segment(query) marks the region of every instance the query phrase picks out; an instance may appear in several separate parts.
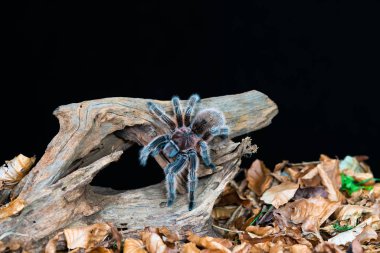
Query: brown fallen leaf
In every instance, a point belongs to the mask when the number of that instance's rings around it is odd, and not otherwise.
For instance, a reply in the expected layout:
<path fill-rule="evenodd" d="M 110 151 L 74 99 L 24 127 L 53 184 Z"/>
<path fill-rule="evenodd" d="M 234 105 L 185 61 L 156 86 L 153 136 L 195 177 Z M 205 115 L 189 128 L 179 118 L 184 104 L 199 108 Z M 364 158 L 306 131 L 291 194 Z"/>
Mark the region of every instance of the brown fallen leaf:
<path fill-rule="evenodd" d="M 86 250 L 86 253 L 113 253 L 115 252 L 111 249 L 110 249 L 103 247 L 98 247 L 88 250 Z"/>
<path fill-rule="evenodd" d="M 191 242 L 184 244 L 181 251 L 183 253 L 200 253 L 201 251 L 201 250 L 197 248 L 195 243 Z"/>
<path fill-rule="evenodd" d="M 260 199 L 266 203 L 266 204 L 270 204 L 274 206 L 275 208 L 279 208 L 281 205 L 285 204 L 291 199 L 292 199 L 297 190 L 299 186 L 300 185 L 292 182 L 285 182 L 278 185 L 274 186 L 269 189 L 266 191 L 264 193 Z"/>
<path fill-rule="evenodd" d="M 377 233 L 371 226 L 367 225 L 363 230 L 356 238 L 360 243 L 369 242 L 371 240 L 376 240 L 378 239 L 378 235 Z"/>
<path fill-rule="evenodd" d="M 298 189 L 295 194 L 293 199 L 295 200 L 305 198 L 310 198 L 320 196 L 324 198 L 327 198 L 328 194 L 323 186 L 317 186 L 313 187 L 309 187 L 299 188 Z"/>
<path fill-rule="evenodd" d="M 251 249 L 252 246 L 249 243 L 243 242 L 241 244 L 237 245 L 233 248 L 232 253 L 249 253 Z"/>
<path fill-rule="evenodd" d="M 302 224 L 302 232 L 310 232 L 319 233 L 319 226 L 323 224 L 332 213 L 340 206 L 340 202 L 333 202 L 329 200 L 325 199 L 321 197 L 316 197 L 314 198 L 304 199 L 300 199 L 288 204 L 283 207 L 278 209 L 273 212 L 274 216 L 280 227 L 291 227 L 291 224 Z"/>
<path fill-rule="evenodd" d="M 357 222 L 358 219 L 365 213 L 372 213 L 373 209 L 368 207 L 357 205 L 344 205 L 337 209 L 335 213 L 336 220 L 337 219 L 341 221 L 348 220 L 350 220 L 349 225 L 352 226 L 356 226 Z"/>
<path fill-rule="evenodd" d="M 66 245 L 66 241 L 63 232 L 60 232 L 48 241 L 47 245 L 45 247 L 45 253 L 56 253 L 57 251 L 57 245 L 59 241 L 64 241 L 65 247 Z M 66 246 L 65 248 L 67 248 Z"/>
<path fill-rule="evenodd" d="M 324 185 L 328 194 L 328 199 L 332 201 L 342 201 L 344 198 L 342 194 L 339 189 L 340 189 L 341 183 L 340 179 L 339 180 L 334 180 L 333 181 L 334 177 L 330 178 L 332 177 L 326 172 L 324 166 L 323 168 L 324 163 L 322 163 L 317 166 L 319 175 L 320 176 L 322 185 Z M 338 167 L 336 167 L 336 170 L 338 170 Z M 338 174 L 339 176 L 340 177 L 340 174 Z"/>
<path fill-rule="evenodd" d="M 259 196 L 261 196 L 270 186 L 273 180 L 273 178 L 271 175 L 271 171 L 267 168 L 265 166 L 263 162 L 257 159 L 251 164 L 251 165 L 249 169 L 247 170 L 246 174 L 246 178 L 248 182 L 248 187 L 253 191 Z"/>
<path fill-rule="evenodd" d="M 296 244 L 289 247 L 289 252 L 292 253 L 311 253 L 312 251 L 305 245 L 300 244 Z"/>
<path fill-rule="evenodd" d="M 145 251 L 145 246 L 143 242 L 141 240 L 137 239 L 127 238 L 129 239 L 125 239 L 124 244 L 123 253 L 147 253 L 146 249 Z"/>
<path fill-rule="evenodd" d="M 258 237 L 264 237 L 278 233 L 280 230 L 278 226 L 273 227 L 271 226 L 259 227 L 261 226 L 248 226 L 245 230 L 245 231 L 253 234 Z"/>
<path fill-rule="evenodd" d="M 231 252 L 227 247 L 223 245 L 224 241 L 217 240 L 219 239 L 207 236 L 203 237 L 199 237 L 198 235 L 191 233 L 193 232 L 188 231 L 187 234 L 187 239 L 191 242 L 195 243 L 197 246 L 205 248 L 205 249 L 216 250 L 221 251 L 219 252 L 229 253 Z"/>
<path fill-rule="evenodd" d="M 171 231 L 166 227 L 160 227 L 158 230 L 159 234 L 165 236 L 166 240 L 164 240 L 170 243 L 174 243 L 180 240 L 181 239 L 179 233 L 176 231 Z"/>
<path fill-rule="evenodd" d="M 354 228 L 350 230 L 340 233 L 333 237 L 329 239 L 328 238 L 328 242 L 338 245 L 345 245 L 352 242 L 364 229 L 366 226 L 371 224 L 375 221 L 378 221 L 380 217 L 376 216 L 372 216 L 370 217 L 358 225 Z"/>
<path fill-rule="evenodd" d="M 93 247 L 97 244 L 104 241 L 111 231 L 111 229 L 109 225 L 105 223 L 98 223 L 89 226 L 81 227 L 70 228 L 64 229 L 63 233 L 64 233 L 67 243 L 68 250 L 69 249 L 83 248 L 88 249 Z"/>
<path fill-rule="evenodd" d="M 21 211 L 22 211 L 26 204 L 24 200 L 19 198 L 16 198 L 7 204 L 3 206 L 0 207 L 0 219 L 4 219 L 16 214 L 17 214 Z"/>
<path fill-rule="evenodd" d="M 319 244 L 315 247 L 314 252 L 319 253 L 346 253 L 341 249 L 336 245 L 332 243 L 324 242 Z"/>
<path fill-rule="evenodd" d="M 0 167 L 0 190 L 5 189 L 12 189 L 29 171 L 35 162 L 36 158 L 35 156 L 34 156 L 30 158 L 25 156 L 21 154 L 9 161 L 6 161 L 5 164 Z"/>
<path fill-rule="evenodd" d="M 213 219 L 216 220 L 227 219 L 231 217 L 231 216 L 237 208 L 237 206 L 226 206 L 222 207 L 214 207 L 211 214 Z"/>
<path fill-rule="evenodd" d="M 356 238 L 351 244 L 347 250 L 347 252 L 358 253 L 362 253 L 364 252 L 362 247 L 360 243 Z"/>
<path fill-rule="evenodd" d="M 153 253 L 160 253 L 169 252 L 169 249 L 162 239 L 157 233 L 151 232 L 149 228 L 147 228 L 142 232 L 141 233 L 141 237 L 143 242 L 146 246 L 147 251 Z"/>

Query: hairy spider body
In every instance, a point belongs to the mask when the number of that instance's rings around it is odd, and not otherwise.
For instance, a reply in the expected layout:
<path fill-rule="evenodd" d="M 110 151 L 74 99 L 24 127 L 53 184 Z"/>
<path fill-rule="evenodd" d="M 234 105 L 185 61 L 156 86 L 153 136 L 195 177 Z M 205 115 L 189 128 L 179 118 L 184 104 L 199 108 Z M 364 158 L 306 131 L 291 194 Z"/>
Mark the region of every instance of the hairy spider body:
<path fill-rule="evenodd" d="M 141 149 L 139 158 L 142 165 L 145 165 L 149 155 L 156 156 L 162 151 L 164 155 L 175 160 L 164 168 L 166 179 L 168 198 L 167 206 L 171 206 L 174 202 L 176 195 L 176 174 L 186 167 L 189 167 L 188 180 L 189 206 L 189 210 L 193 209 L 195 205 L 194 193 L 197 185 L 197 178 L 196 173 L 199 166 L 198 152 L 205 165 L 215 171 L 215 166 L 211 160 L 207 143 L 215 136 L 228 136 L 229 129 L 225 124 L 225 119 L 223 113 L 215 109 L 204 109 L 197 113 L 192 120 L 192 114 L 196 104 L 201 99 L 195 94 L 190 97 L 186 108 L 183 114 L 178 96 L 172 97 L 172 103 L 175 120 L 174 122 L 159 106 L 152 102 L 148 102 L 148 107 L 151 113 L 157 117 L 169 127 L 171 131 L 167 134 L 158 136 Z"/>

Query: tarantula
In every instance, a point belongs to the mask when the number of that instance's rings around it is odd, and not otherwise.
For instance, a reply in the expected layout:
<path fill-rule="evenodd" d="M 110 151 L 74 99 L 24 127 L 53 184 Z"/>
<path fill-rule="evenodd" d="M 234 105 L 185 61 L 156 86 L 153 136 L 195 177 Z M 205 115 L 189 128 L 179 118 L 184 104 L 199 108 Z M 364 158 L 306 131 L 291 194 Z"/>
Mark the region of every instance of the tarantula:
<path fill-rule="evenodd" d="M 197 183 L 197 179 L 196 172 L 199 166 L 197 151 L 205 164 L 215 172 L 216 167 L 211 160 L 207 143 L 215 136 L 219 136 L 228 137 L 229 129 L 225 124 L 225 119 L 223 113 L 215 109 L 204 109 L 200 111 L 192 118 L 193 111 L 196 104 L 200 99 L 198 95 L 194 94 L 189 98 L 187 106 L 183 116 L 179 98 L 175 95 L 171 100 L 175 117 L 175 122 L 156 104 L 152 102 L 147 103 L 150 112 L 163 122 L 168 125 L 171 131 L 167 134 L 158 136 L 141 149 L 139 158 L 142 165 L 145 166 L 149 155 L 156 156 L 161 152 L 169 158 L 174 158 L 173 162 L 168 164 L 164 169 L 168 197 L 167 206 L 171 206 L 175 200 L 176 194 L 176 179 L 175 175 L 187 166 L 189 166 L 188 181 L 188 186 L 189 210 L 193 209 L 195 205 L 194 193 Z"/>

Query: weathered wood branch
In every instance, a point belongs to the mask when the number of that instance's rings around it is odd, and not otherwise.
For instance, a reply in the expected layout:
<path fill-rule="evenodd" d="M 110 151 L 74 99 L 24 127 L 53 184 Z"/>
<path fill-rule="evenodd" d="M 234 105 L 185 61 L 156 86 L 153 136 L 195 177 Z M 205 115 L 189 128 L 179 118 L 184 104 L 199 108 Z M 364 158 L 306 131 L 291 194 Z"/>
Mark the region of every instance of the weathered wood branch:
<path fill-rule="evenodd" d="M 123 230 L 124 236 L 131 236 L 145 226 L 166 226 L 176 229 L 183 234 L 185 230 L 191 229 L 198 232 L 209 231 L 207 226 L 213 204 L 225 186 L 235 175 L 239 168 L 241 158 L 244 154 L 251 153 L 253 148 L 246 138 L 240 143 L 235 143 L 229 140 L 216 139 L 211 145 L 212 157 L 219 171 L 211 176 L 203 177 L 211 173 L 209 169 L 201 166 L 197 174 L 201 178 L 197 191 L 197 206 L 191 213 L 187 209 L 187 195 L 179 195 L 173 207 L 167 208 L 164 182 L 140 189 L 125 191 L 118 191 L 89 185 L 96 173 L 113 161 L 118 160 L 124 150 L 135 144 L 145 145 L 153 138 L 170 130 L 150 114 L 146 107 L 147 99 L 127 98 L 107 98 L 68 105 L 59 107 L 54 113 L 60 121 L 60 131 L 52 140 L 42 158 L 26 177 L 12 190 L 11 195 L 15 201 L 21 201 L 24 205 L 16 210 L 5 207 L 0 207 L 0 231 L 0 235 L 9 232 L 29 235 L 15 238 L 28 243 L 32 249 L 40 249 L 48 237 L 65 227 L 77 224 L 86 224 L 103 221 L 110 221 Z M 277 107 L 268 97 L 256 90 L 240 94 L 203 99 L 197 110 L 209 107 L 216 108 L 224 112 L 227 124 L 231 130 L 231 137 L 239 136 L 267 126 L 277 112 Z M 154 101 L 160 104 L 171 115 L 171 106 L 169 101 Z M 161 155 L 156 159 L 162 168 L 169 161 Z M 178 187 L 179 192 L 184 192 L 184 188 Z M 187 101 L 182 101 L 183 107 Z"/>

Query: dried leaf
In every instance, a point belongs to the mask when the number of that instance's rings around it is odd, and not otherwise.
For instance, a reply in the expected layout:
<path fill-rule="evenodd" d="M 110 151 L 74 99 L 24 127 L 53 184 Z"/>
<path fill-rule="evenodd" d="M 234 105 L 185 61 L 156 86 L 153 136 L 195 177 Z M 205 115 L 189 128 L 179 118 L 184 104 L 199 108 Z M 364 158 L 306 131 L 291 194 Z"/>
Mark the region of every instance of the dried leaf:
<path fill-rule="evenodd" d="M 233 248 L 232 253 L 249 253 L 251 249 L 252 246 L 249 244 L 245 242 L 240 243 L 242 244 L 237 245 Z"/>
<path fill-rule="evenodd" d="M 226 242 L 223 242 L 215 238 L 207 236 L 203 237 L 199 237 L 199 236 L 189 231 L 187 234 L 187 238 L 189 241 L 194 243 L 198 246 L 208 249 L 213 250 L 217 250 L 221 252 L 228 253 L 232 252 L 227 248 L 227 247 L 222 244 Z"/>
<path fill-rule="evenodd" d="M 275 234 L 279 232 L 280 230 L 278 226 L 274 227 L 270 226 L 263 227 L 257 226 L 248 226 L 245 231 L 253 234 L 257 237 L 264 237 L 266 236 Z"/>
<path fill-rule="evenodd" d="M 227 219 L 231 217 L 231 216 L 237 208 L 237 206 L 226 206 L 222 207 L 214 207 L 212 211 L 212 218 L 215 220 Z"/>
<path fill-rule="evenodd" d="M 333 237 L 329 239 L 328 238 L 328 242 L 333 243 L 337 245 L 346 245 L 347 243 L 351 243 L 364 229 L 367 225 L 369 225 L 374 221 L 378 220 L 380 218 L 372 216 L 371 217 L 367 219 L 358 225 L 354 228 L 350 230 L 340 233 Z"/>
<path fill-rule="evenodd" d="M 4 219 L 16 214 L 23 210 L 23 209 L 25 206 L 25 202 L 23 199 L 17 198 L 5 205 L 0 207 L 0 219 Z"/>
<path fill-rule="evenodd" d="M 125 239 L 124 244 L 123 253 L 147 253 L 147 251 L 145 249 L 145 247 L 142 241 L 137 239 L 127 238 L 129 239 Z"/>
<path fill-rule="evenodd" d="M 201 250 L 197 248 L 195 243 L 191 242 L 189 243 L 187 243 L 183 245 L 181 252 L 184 253 L 200 253 L 201 251 Z"/>
<path fill-rule="evenodd" d="M 317 166 L 319 174 L 321 178 L 321 182 L 326 188 L 328 195 L 328 199 L 332 201 L 340 201 L 344 198 L 343 197 L 339 190 L 341 183 L 340 179 L 338 184 L 337 180 L 332 181 L 328 173 L 321 167 L 325 164 L 323 163 L 322 163 Z M 339 177 L 340 178 L 340 175 L 338 173 Z M 338 172 L 338 168 L 337 166 L 337 170 Z"/>
<path fill-rule="evenodd" d="M 60 232 L 48 241 L 47 245 L 45 247 L 45 253 L 56 253 L 57 249 L 57 247 L 58 241 L 63 240 L 63 241 L 65 240 L 63 232 Z"/>
<path fill-rule="evenodd" d="M 103 247 L 98 247 L 94 248 L 90 250 L 86 251 L 86 253 L 113 253 L 115 252 L 111 249 L 110 249 Z"/>
<path fill-rule="evenodd" d="M 344 170 L 347 169 L 352 171 L 356 173 L 361 173 L 365 172 L 356 158 L 351 156 L 347 156 L 339 163 L 340 170 Z"/>
<path fill-rule="evenodd" d="M 356 238 L 351 244 L 347 250 L 347 252 L 358 253 L 362 253 L 364 252 L 362 247 L 360 243 Z"/>
<path fill-rule="evenodd" d="M 298 189 L 295 194 L 293 199 L 295 200 L 305 198 L 309 198 L 316 197 L 320 196 L 324 198 L 327 198 L 328 194 L 323 186 L 315 186 L 317 187 L 312 187 L 298 188 Z"/>
<path fill-rule="evenodd" d="M 287 203 L 290 199 L 292 199 L 299 186 L 300 185 L 292 182 L 284 182 L 279 185 L 271 187 L 271 188 L 264 192 L 264 193 L 260 199 L 264 201 L 266 204 L 270 204 L 277 208 L 278 208 L 282 205 Z"/>
<path fill-rule="evenodd" d="M 343 220 L 350 220 L 349 225 L 352 226 L 356 226 L 358 218 L 362 216 L 363 213 L 372 213 L 373 209 L 371 208 L 366 207 L 357 205 L 345 205 L 341 207 L 335 212 L 335 216 L 338 220 L 342 221 Z"/>
<path fill-rule="evenodd" d="M 314 251 L 317 253 L 346 253 L 340 249 L 337 245 L 330 243 L 326 242 L 322 242 L 324 243 L 321 243 L 316 246 Z"/>
<path fill-rule="evenodd" d="M 89 226 L 83 227 L 70 228 L 64 229 L 64 234 L 67 242 L 67 246 L 69 249 L 82 248 L 88 249 L 93 247 L 97 244 L 105 240 L 110 233 L 111 229 L 109 225 L 105 223 L 98 223 Z"/>
<path fill-rule="evenodd" d="M 265 166 L 263 162 L 257 159 L 251 164 L 251 165 L 249 169 L 248 169 L 246 173 L 246 177 L 248 182 L 248 187 L 253 191 L 260 197 L 263 193 L 265 191 L 269 188 L 271 184 L 273 179 L 271 175 L 271 171 L 267 168 Z"/>
<path fill-rule="evenodd" d="M 378 235 L 374 229 L 370 226 L 367 225 L 363 230 L 356 238 L 360 243 L 367 242 L 368 242 L 373 239 L 373 240 L 377 240 L 378 239 Z"/>
<path fill-rule="evenodd" d="M 289 252 L 292 253 L 311 253 L 312 251 L 305 245 L 300 244 L 296 244 L 289 247 Z"/>
<path fill-rule="evenodd" d="M 5 164 L 0 167 L 0 190 L 5 189 L 12 189 L 29 171 L 35 162 L 36 159 L 35 156 L 30 158 L 25 156 L 21 154 L 9 161 L 6 161 Z"/>
<path fill-rule="evenodd" d="M 160 227 L 158 230 L 159 234 L 160 234 L 166 237 L 166 241 L 172 243 L 174 243 L 180 240 L 180 236 L 178 232 L 176 231 L 171 231 L 166 227 Z"/>
<path fill-rule="evenodd" d="M 159 253 L 168 252 L 169 250 L 165 243 L 163 241 L 161 237 L 156 233 L 149 231 L 149 229 L 145 229 L 142 233 L 141 231 L 141 236 L 142 240 L 146 246 L 147 251 L 153 253 Z"/>
<path fill-rule="evenodd" d="M 274 216 L 278 223 L 283 227 L 288 227 L 292 224 L 302 224 L 302 230 L 305 232 L 313 232 L 318 233 L 320 225 L 324 223 L 329 216 L 340 206 L 340 202 L 333 202 L 328 200 L 321 197 L 317 197 L 313 198 L 305 199 L 300 199 L 288 204 L 281 208 L 274 211 Z"/>

